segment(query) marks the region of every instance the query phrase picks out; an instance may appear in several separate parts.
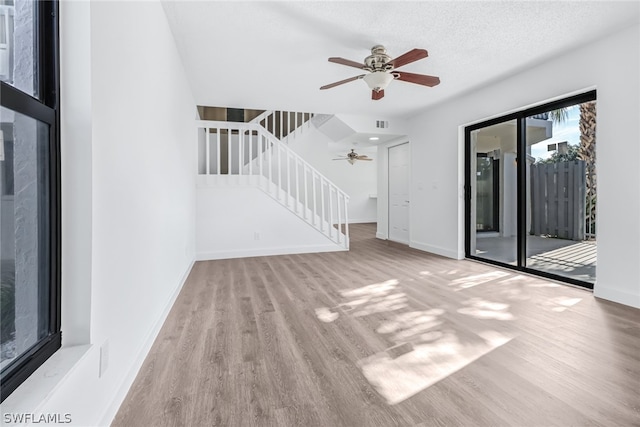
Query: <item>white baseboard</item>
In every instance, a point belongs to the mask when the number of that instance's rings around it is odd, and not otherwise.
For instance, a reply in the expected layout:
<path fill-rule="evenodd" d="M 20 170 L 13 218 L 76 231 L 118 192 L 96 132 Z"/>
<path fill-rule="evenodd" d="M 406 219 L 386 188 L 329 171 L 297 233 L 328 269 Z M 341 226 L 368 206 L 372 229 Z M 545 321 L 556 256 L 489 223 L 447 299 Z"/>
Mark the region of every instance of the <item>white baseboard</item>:
<path fill-rule="evenodd" d="M 102 416 L 102 420 L 99 425 L 106 426 L 111 424 L 135 379 L 154 342 L 160 331 L 169 313 L 182 289 L 196 260 L 192 260 L 187 268 L 174 292 L 167 303 L 164 309 L 149 333 L 142 348 L 136 357 L 132 365 L 109 405 Z"/>
<path fill-rule="evenodd" d="M 351 217 L 349 220 L 349 224 L 368 223 L 377 223 L 377 219 L 375 218 L 357 219 L 351 219 Z"/>
<path fill-rule="evenodd" d="M 609 288 L 598 286 L 597 282 L 594 288 L 594 296 L 599 298 L 618 303 L 640 309 L 640 295 Z"/>
<path fill-rule="evenodd" d="M 260 248 L 254 249 L 221 251 L 199 252 L 195 255 L 197 261 L 215 260 L 252 257 L 265 256 L 284 255 L 310 253 L 345 251 L 345 249 L 335 244 L 329 244 L 325 245 L 298 246 L 290 247 Z"/>
<path fill-rule="evenodd" d="M 376 238 L 384 240 L 387 240 L 387 236 L 383 233 L 379 232 L 376 232 Z"/>
<path fill-rule="evenodd" d="M 428 252 L 454 259 L 463 259 L 459 255 L 457 251 L 446 248 L 415 241 L 411 241 L 409 245 L 412 249 L 413 248 Z"/>

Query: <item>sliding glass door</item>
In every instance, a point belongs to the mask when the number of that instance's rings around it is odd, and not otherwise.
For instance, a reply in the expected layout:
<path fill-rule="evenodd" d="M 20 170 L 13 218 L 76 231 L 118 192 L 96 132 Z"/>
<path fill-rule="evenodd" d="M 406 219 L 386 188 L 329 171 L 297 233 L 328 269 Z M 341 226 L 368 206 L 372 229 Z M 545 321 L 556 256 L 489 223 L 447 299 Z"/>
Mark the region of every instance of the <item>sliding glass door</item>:
<path fill-rule="evenodd" d="M 493 263 L 591 288 L 595 282 L 596 254 L 596 234 L 595 91 L 586 93 L 474 125 L 466 128 L 466 257 Z"/>

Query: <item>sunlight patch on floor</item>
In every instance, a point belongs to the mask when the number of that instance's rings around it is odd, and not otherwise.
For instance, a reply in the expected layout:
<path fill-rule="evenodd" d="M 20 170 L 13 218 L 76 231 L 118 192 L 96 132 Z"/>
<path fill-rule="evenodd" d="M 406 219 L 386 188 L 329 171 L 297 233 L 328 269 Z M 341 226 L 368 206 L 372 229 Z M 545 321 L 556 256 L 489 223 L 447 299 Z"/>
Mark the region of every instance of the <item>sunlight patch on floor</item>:
<path fill-rule="evenodd" d="M 551 299 L 546 305 L 551 311 L 562 312 L 582 301 L 582 298 L 571 298 L 559 296 Z"/>
<path fill-rule="evenodd" d="M 440 309 L 430 309 L 432 310 L 414 311 L 397 314 L 390 320 L 383 322 L 375 331 L 382 334 L 394 334 L 392 338 L 394 342 L 404 342 L 413 339 L 417 339 L 425 341 L 430 341 L 435 336 L 433 332 L 426 332 L 435 327 L 439 326 L 443 323 L 438 317 L 444 314 L 444 310 Z"/>
<path fill-rule="evenodd" d="M 528 287 L 537 288 L 554 288 L 561 287 L 562 285 L 550 282 L 539 282 L 537 283 L 531 283 L 527 285 Z"/>
<path fill-rule="evenodd" d="M 471 342 L 462 342 L 453 332 L 446 332 L 434 335 L 437 339 L 433 341 L 414 345 L 408 344 L 401 346 L 396 346 L 368 357 L 359 361 L 358 365 L 367 379 L 385 399 L 391 405 L 397 404 L 414 395 L 463 368 L 484 355 L 510 341 L 510 338 L 494 331 L 486 331 L 479 334 L 482 339 Z"/>
<path fill-rule="evenodd" d="M 514 274 L 510 277 L 508 277 L 503 280 L 500 281 L 501 284 L 510 284 L 513 282 L 518 282 L 526 279 L 528 277 L 520 274 Z"/>
<path fill-rule="evenodd" d="M 408 307 L 406 294 L 399 292 L 394 292 L 399 283 L 398 280 L 393 279 L 387 281 L 358 288 L 342 291 L 341 290 L 340 295 L 345 298 L 354 298 L 333 307 L 323 307 L 315 309 L 316 317 L 323 322 L 328 323 L 335 321 L 339 318 L 339 312 L 349 313 L 356 317 L 361 317 L 376 313 L 396 311 Z"/>
<path fill-rule="evenodd" d="M 391 291 L 397 286 L 399 282 L 395 279 L 391 279 L 384 282 L 374 284 L 354 289 L 341 291 L 340 293 L 342 297 L 347 298 L 358 297 L 363 296 L 369 298 L 378 295 L 382 295 L 386 294 Z"/>
<path fill-rule="evenodd" d="M 503 278 L 510 275 L 510 273 L 502 271 L 494 271 L 485 273 L 469 276 L 451 281 L 450 286 L 455 287 L 457 291 L 469 288 L 476 286 L 498 279 Z"/>
<path fill-rule="evenodd" d="M 325 323 L 335 322 L 342 315 L 361 317 L 376 313 L 387 313 L 374 332 L 385 336 L 392 344 L 384 350 L 356 362 L 364 376 L 389 404 L 397 404 L 463 368 L 480 357 L 508 342 L 511 338 L 492 330 L 485 330 L 479 333 L 470 332 L 459 333 L 447 325 L 447 311 L 443 308 L 430 308 L 419 310 L 409 310 L 408 298 L 397 280 L 393 280 L 340 291 L 342 302 L 332 307 L 322 307 L 315 310 L 316 318 Z M 476 298 L 472 298 L 463 302 L 457 311 L 449 314 L 471 316 L 477 319 L 507 321 L 515 319 L 509 310 L 511 304 Z M 496 271 L 474 275 L 454 281 L 459 290 L 509 276 L 507 272 Z"/>
<path fill-rule="evenodd" d="M 531 299 L 531 288 L 543 287 L 560 288 L 559 284 L 542 280 L 532 282 L 528 276 L 497 270 L 457 278 L 449 282 L 450 289 L 458 292 L 485 284 L 496 288 L 501 297 L 490 300 L 479 297 L 468 298 L 454 307 L 411 307 L 408 298 L 398 280 L 393 279 L 356 288 L 341 290 L 339 294 L 340 302 L 332 307 L 322 307 L 315 310 L 316 318 L 325 323 L 334 322 L 342 316 L 362 317 L 378 313 L 385 314 L 368 320 L 378 319 L 375 333 L 383 335 L 388 347 L 356 362 L 364 377 L 390 405 L 398 404 L 444 379 L 512 340 L 516 335 L 505 335 L 502 325 L 517 318 L 512 313 L 518 306 L 519 301 Z M 561 312 L 579 303 L 582 299 L 554 295 L 535 304 L 545 310 Z M 470 330 L 458 330 L 457 325 L 470 323 L 476 325 Z M 428 271 L 420 271 L 421 276 L 433 275 Z M 459 274 L 454 269 L 443 273 Z M 476 328 L 485 329 L 478 333 Z"/>
<path fill-rule="evenodd" d="M 515 317 L 508 311 L 509 305 L 504 303 L 492 302 L 478 298 L 473 298 L 462 303 L 466 306 L 457 310 L 457 312 L 461 314 L 469 315 L 478 319 L 509 320 L 513 320 Z"/>
<path fill-rule="evenodd" d="M 323 308 L 317 308 L 315 311 L 317 318 L 323 322 L 328 323 L 335 321 L 339 316 L 339 314 L 331 311 L 330 309 L 326 307 L 321 307 Z"/>

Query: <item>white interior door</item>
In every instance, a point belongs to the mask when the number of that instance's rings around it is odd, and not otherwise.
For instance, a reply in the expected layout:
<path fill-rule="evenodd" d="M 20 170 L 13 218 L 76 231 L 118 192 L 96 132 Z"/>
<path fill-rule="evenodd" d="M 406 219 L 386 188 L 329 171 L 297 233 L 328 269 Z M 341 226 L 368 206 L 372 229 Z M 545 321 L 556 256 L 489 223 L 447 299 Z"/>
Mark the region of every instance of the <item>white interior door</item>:
<path fill-rule="evenodd" d="M 390 147 L 388 152 L 389 170 L 389 240 L 407 244 L 409 243 L 409 178 L 410 174 L 409 153 L 409 144 L 405 143 L 394 147 Z"/>

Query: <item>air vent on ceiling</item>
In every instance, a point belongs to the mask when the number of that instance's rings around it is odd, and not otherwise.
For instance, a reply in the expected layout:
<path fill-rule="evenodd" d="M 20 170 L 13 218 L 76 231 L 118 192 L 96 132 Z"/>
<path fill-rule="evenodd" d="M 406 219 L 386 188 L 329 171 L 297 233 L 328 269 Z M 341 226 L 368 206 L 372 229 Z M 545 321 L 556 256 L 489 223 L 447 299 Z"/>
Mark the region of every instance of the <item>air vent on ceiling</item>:
<path fill-rule="evenodd" d="M 376 128 L 388 128 L 389 126 L 389 125 L 388 121 L 383 121 L 380 120 L 376 121 Z"/>

